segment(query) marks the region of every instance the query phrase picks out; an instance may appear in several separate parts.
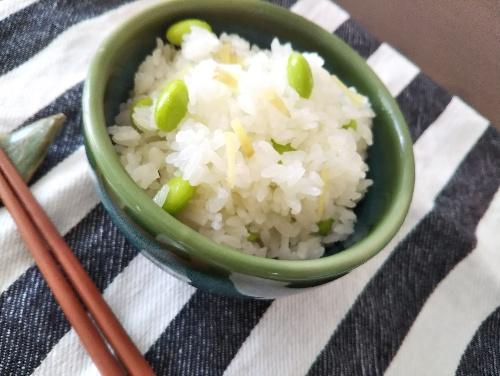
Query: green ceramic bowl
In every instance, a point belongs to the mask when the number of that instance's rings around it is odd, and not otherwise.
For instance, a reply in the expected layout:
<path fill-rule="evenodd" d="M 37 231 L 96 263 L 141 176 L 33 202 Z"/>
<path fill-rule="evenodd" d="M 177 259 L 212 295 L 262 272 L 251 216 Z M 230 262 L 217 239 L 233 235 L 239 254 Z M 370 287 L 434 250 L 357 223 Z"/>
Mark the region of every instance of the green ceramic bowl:
<path fill-rule="evenodd" d="M 113 220 L 133 244 L 152 260 L 169 272 L 199 288 L 232 296 L 277 297 L 329 282 L 357 267 L 380 251 L 396 233 L 404 220 L 411 200 L 414 182 L 414 166 L 411 140 L 403 117 L 394 99 L 361 57 L 342 41 L 310 22 L 282 8 L 263 2 L 249 0 L 231 1 L 222 0 L 196 1 L 163 2 L 145 11 L 126 22 L 102 44 L 92 62 L 85 86 L 83 98 L 84 139 L 88 157 L 94 170 L 102 200 Z M 164 38 L 164 31 L 174 21 L 192 17 L 201 18 L 210 23 L 217 34 L 224 31 L 238 34 L 261 47 L 268 48 L 273 37 L 278 37 L 282 41 L 290 41 L 297 50 L 315 51 L 325 59 L 327 69 L 369 97 L 376 113 L 374 124 L 374 144 L 369 150 L 368 164 L 374 184 L 356 209 L 358 220 L 354 234 L 344 243 L 331 245 L 323 258 L 298 262 L 255 257 L 216 243 L 180 222 L 157 206 L 131 179 L 122 166 L 107 133 L 106 126 L 112 124 L 120 103 L 126 100 L 138 65 L 155 46 L 155 37 Z"/>

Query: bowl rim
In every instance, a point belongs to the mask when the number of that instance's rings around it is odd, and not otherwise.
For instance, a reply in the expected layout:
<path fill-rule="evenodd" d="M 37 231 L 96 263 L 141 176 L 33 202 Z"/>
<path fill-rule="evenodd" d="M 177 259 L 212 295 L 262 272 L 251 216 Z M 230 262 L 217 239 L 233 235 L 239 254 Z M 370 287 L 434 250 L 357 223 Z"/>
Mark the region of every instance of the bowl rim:
<path fill-rule="evenodd" d="M 101 44 L 91 62 L 82 97 L 83 129 L 86 150 L 109 187 L 135 218 L 139 218 L 148 232 L 154 234 L 164 234 L 187 249 L 189 255 L 217 267 L 252 276 L 283 281 L 314 281 L 331 278 L 351 270 L 368 260 L 381 250 L 392 238 L 400 228 L 409 209 L 413 193 L 415 175 L 412 142 L 405 120 L 396 102 L 385 86 L 366 63 L 364 59 L 337 37 L 302 17 L 278 6 L 261 1 L 251 0 L 241 0 L 237 2 L 222 0 L 209 0 L 210 7 L 233 8 L 239 12 L 245 7 L 251 7 L 255 11 L 277 20 L 285 18 L 297 28 L 308 29 L 315 38 L 329 39 L 336 54 L 341 54 L 350 59 L 354 68 L 368 78 L 369 84 L 377 87 L 377 96 L 381 97 L 390 117 L 391 122 L 399 137 L 399 147 L 401 151 L 401 178 L 398 183 L 394 201 L 376 229 L 351 246 L 335 254 L 311 260 L 277 260 L 250 255 L 227 246 L 218 244 L 179 221 L 156 205 L 131 178 L 123 167 L 108 135 L 104 112 L 104 96 L 107 82 L 112 69 L 110 56 L 117 52 L 117 41 L 132 37 L 134 32 L 148 19 L 161 10 L 170 9 L 193 10 L 207 1 L 168 1 L 148 8 L 124 22 Z"/>

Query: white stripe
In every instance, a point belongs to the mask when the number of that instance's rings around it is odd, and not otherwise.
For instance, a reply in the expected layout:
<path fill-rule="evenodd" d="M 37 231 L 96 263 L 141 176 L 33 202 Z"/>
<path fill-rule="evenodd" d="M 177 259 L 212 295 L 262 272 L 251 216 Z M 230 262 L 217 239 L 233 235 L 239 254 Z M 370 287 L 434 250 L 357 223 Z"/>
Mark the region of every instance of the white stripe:
<path fill-rule="evenodd" d="M 194 288 L 170 276 L 161 269 L 140 254 L 117 276 L 104 292 L 104 297 L 134 342 L 143 353 L 151 346 L 190 298 L 194 292 Z M 97 371 L 81 346 L 73 330 L 71 330 L 54 346 L 48 355 L 35 371 L 33 375 L 98 375 Z"/>
<path fill-rule="evenodd" d="M 90 169 L 82 146 L 78 150 L 61 162 L 32 186 L 32 191 L 60 232 L 64 234 L 80 222 L 84 217 L 99 202 L 89 170 Z M 10 215 L 4 207 L 0 211 L 0 250 L 0 265 L 9 267 L 1 267 L 0 280 L 0 293 L 4 291 L 32 265 L 33 261 L 26 249 L 19 235 L 15 225 Z"/>
<path fill-rule="evenodd" d="M 37 1 L 38 0 L 2 0 L 4 1 L 0 1 L 0 21 L 19 11 Z"/>
<path fill-rule="evenodd" d="M 449 180 L 448 170 L 450 166 L 457 166 L 470 149 L 475 143 L 489 124 L 488 120 L 483 117 L 465 103 L 459 97 L 453 97 L 451 101 L 445 110 L 439 117 L 431 128 L 426 130 L 419 139 L 419 143 L 425 142 L 425 147 L 421 148 L 415 148 L 415 158 L 422 162 L 416 166 L 417 188 L 424 192 L 428 191 L 438 193 Z M 428 152 L 434 150 L 439 150 L 439 158 Z M 429 173 L 428 168 L 432 168 L 436 172 L 435 175 Z M 414 198 L 425 197 L 425 195 L 414 194 Z"/>
<path fill-rule="evenodd" d="M 370 66 L 384 83 L 393 96 L 397 96 L 419 72 L 419 68 L 398 52 L 393 47 L 383 42 L 376 51 L 369 57 L 367 61 Z"/>
<path fill-rule="evenodd" d="M 395 238 L 376 256 L 360 267 L 338 280 L 307 293 L 276 300 L 266 312 L 244 343 L 227 369 L 225 375 L 239 375 L 251 369 L 254 374 L 263 375 L 283 374 L 290 375 L 302 375 L 306 373 L 362 290 L 397 245 L 420 221 L 432 208 L 436 197 L 455 171 L 464 157 L 487 127 L 488 122 L 460 100 L 454 97 L 449 105 L 437 120 L 423 133 L 414 146 L 417 179 L 413 199 L 408 216 Z"/>
<path fill-rule="evenodd" d="M 301 15 L 306 18 L 314 22 L 328 31 L 332 32 L 336 29 L 349 18 L 349 14 L 333 2 L 329 0 L 300 0 L 291 7 L 291 11 Z"/>
<path fill-rule="evenodd" d="M 76 24 L 60 34 L 49 45 L 23 64 L 0 77 L 0 131 L 7 132 L 17 127 L 40 109 L 46 106 L 63 93 L 85 78 L 89 63 L 98 46 L 118 24 L 142 10 L 147 6 L 156 3 L 162 0 L 141 0 L 121 6 L 99 16 Z"/>
<path fill-rule="evenodd" d="M 385 375 L 454 375 L 463 353 L 483 320 L 500 305 L 500 255 L 499 251 L 500 239 L 500 189 L 476 228 L 477 245 L 474 251 L 456 266 L 437 287 L 426 302 L 389 367 Z"/>

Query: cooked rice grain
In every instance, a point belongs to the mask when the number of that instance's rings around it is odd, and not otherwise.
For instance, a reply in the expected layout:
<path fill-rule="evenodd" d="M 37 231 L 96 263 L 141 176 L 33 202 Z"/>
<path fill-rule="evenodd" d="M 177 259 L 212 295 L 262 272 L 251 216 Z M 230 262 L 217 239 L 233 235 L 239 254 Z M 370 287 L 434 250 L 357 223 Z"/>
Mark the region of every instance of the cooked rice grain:
<path fill-rule="evenodd" d="M 323 244 L 342 240 L 351 235 L 356 218 L 353 209 L 372 183 L 366 176 L 368 169 L 365 159 L 367 148 L 372 142 L 371 126 L 374 115 L 368 99 L 345 87 L 323 67 L 323 59 L 315 53 L 303 53 L 311 67 L 314 80 L 313 92 L 309 99 L 302 99 L 287 83 L 286 66 L 292 46 L 273 39 L 270 50 L 259 49 L 238 36 L 223 34 L 218 38 L 206 30 L 195 28 L 185 38 L 180 51 L 158 39 L 156 48 L 139 67 L 130 99 L 122 105 L 115 124 L 109 130 L 122 163 L 134 181 L 152 197 L 172 176 L 180 175 L 197 188 L 196 194 L 185 210 L 178 215 L 179 219 L 213 240 L 257 256 L 285 259 L 308 259 L 321 257 L 324 252 Z M 154 102 L 164 85 L 174 79 L 184 79 L 189 91 L 188 113 L 176 130 L 169 133 L 158 131 L 152 116 L 154 106 L 142 108 L 134 114 L 144 130 L 139 131 L 131 125 L 131 102 L 145 95 L 151 96 Z M 318 220 L 334 218 L 330 234 L 322 238 L 316 235 Z M 280 154 L 272 147 L 271 140 L 283 145 L 289 144 L 296 150 Z M 250 232 L 258 234 L 259 242 L 246 240 Z M 342 127 L 355 119 L 355 129 Z M 234 121 L 242 125 L 236 135 Z"/>

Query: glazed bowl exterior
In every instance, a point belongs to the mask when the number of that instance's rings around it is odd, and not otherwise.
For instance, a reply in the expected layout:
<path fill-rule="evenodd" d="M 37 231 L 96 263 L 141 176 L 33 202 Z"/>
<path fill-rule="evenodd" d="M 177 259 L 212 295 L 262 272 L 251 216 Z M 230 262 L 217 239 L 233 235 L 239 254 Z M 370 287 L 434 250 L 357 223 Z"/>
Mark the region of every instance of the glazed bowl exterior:
<path fill-rule="evenodd" d="M 242 297 L 273 298 L 300 291 L 329 282 L 347 273 L 372 257 L 384 247 L 397 232 L 407 213 L 412 196 L 414 181 L 414 165 L 411 139 L 406 124 L 395 100 L 362 58 L 341 40 L 303 18 L 284 9 L 261 1 L 246 0 L 232 1 L 221 0 L 187 1 L 165 2 L 148 9 L 127 21 L 102 44 L 93 59 L 85 85 L 83 99 L 83 129 L 86 152 L 94 173 L 103 204 L 114 222 L 130 241 L 147 257 L 171 274 L 198 288 L 225 295 Z M 283 42 L 288 40 L 296 50 L 317 52 L 324 58 L 326 68 L 363 94 L 369 97 L 376 115 L 373 127 L 374 143 L 368 151 L 369 176 L 375 183 L 355 210 L 358 218 L 354 234 L 344 242 L 329 246 L 324 257 L 314 260 L 297 261 L 268 259 L 252 256 L 216 243 L 180 222 L 157 206 L 133 181 L 122 166 L 109 138 L 106 127 L 113 124 L 121 103 L 127 99 L 132 88 L 134 74 L 142 60 L 154 49 L 156 37 L 164 38 L 165 29 L 175 21 L 193 17 L 203 19 L 210 23 L 217 34 L 223 31 L 237 34 L 264 48 L 269 48 L 272 38 L 277 37 Z"/>

